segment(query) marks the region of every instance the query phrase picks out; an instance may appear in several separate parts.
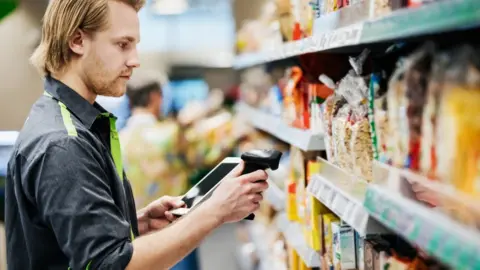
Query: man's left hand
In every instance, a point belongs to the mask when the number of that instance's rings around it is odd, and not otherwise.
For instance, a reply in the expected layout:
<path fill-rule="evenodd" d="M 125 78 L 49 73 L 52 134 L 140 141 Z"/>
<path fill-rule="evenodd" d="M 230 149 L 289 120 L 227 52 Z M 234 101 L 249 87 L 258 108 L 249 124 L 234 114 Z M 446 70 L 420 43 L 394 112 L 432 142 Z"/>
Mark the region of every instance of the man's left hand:
<path fill-rule="evenodd" d="M 179 208 L 184 207 L 185 203 L 181 199 L 181 197 L 164 196 L 151 203 L 146 207 L 140 210 L 137 214 L 139 231 L 140 235 L 146 234 L 165 228 L 172 222 L 177 218 L 169 211 Z"/>

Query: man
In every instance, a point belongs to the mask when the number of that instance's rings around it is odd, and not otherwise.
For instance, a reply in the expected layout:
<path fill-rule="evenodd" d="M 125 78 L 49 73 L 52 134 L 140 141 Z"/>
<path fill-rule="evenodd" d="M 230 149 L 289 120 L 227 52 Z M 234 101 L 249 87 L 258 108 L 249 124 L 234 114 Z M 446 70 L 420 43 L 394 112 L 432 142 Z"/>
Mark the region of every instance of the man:
<path fill-rule="evenodd" d="M 223 223 L 239 221 L 258 208 L 262 197 L 259 193 L 267 189 L 267 184 L 255 181 L 268 178 L 265 172 L 259 171 L 240 177 L 241 165 L 225 179 L 210 199 L 186 216 L 167 227 L 163 227 L 164 222 L 175 220 L 170 210 L 181 206 L 178 200 L 169 197 L 161 198 L 136 213 L 131 188 L 123 172 L 122 159 L 115 124 L 115 118 L 95 103 L 96 95 L 121 96 L 126 90 L 126 84 L 134 68 L 139 66 L 136 44 L 139 40 L 139 23 L 137 13 L 143 4 L 143 0 L 52 0 L 47 9 L 43 22 L 41 43 L 32 57 L 33 62 L 45 76 L 45 93 L 35 104 L 20 134 L 8 167 L 6 186 L 6 224 L 8 269 L 168 269 L 191 251 L 211 232 Z"/>

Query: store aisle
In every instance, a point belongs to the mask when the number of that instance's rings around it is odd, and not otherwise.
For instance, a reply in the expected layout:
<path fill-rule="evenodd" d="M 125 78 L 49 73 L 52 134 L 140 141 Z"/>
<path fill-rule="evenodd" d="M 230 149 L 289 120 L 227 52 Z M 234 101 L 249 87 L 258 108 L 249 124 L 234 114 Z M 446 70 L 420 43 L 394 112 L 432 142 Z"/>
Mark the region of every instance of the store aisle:
<path fill-rule="evenodd" d="M 236 232 L 238 224 L 226 224 L 215 231 L 203 242 L 199 249 L 200 270 L 239 270 L 236 255 L 236 250 L 238 243 L 236 235 Z"/>

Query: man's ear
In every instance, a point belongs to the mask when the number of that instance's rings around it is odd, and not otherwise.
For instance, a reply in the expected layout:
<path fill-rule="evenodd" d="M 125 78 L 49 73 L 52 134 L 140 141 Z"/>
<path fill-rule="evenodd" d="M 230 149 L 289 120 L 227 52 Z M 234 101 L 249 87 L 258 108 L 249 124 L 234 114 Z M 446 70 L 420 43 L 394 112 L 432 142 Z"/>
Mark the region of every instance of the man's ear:
<path fill-rule="evenodd" d="M 78 29 L 77 28 L 72 36 L 69 41 L 69 46 L 72 51 L 73 52 L 78 55 L 84 55 L 85 51 L 85 40 L 87 37 L 85 33 L 82 30 Z"/>

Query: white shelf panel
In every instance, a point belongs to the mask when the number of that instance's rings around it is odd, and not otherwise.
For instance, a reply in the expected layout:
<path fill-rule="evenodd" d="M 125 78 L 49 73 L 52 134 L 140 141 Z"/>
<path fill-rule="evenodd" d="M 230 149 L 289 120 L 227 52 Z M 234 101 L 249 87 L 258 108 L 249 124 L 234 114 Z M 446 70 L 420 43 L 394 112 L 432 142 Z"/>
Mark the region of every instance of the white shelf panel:
<path fill-rule="evenodd" d="M 293 248 L 299 255 L 306 265 L 310 268 L 317 267 L 321 267 L 321 257 L 319 253 L 309 247 L 306 242 L 301 228 L 299 224 L 289 221 L 285 213 L 277 215 L 276 225 L 283 234 L 286 240 L 287 244 Z"/>
<path fill-rule="evenodd" d="M 325 149 L 324 141 L 322 135 L 314 135 L 309 131 L 292 127 L 283 122 L 280 118 L 254 108 L 244 103 L 239 103 L 236 108 L 237 112 L 247 119 L 254 127 L 264 131 L 283 141 L 299 148 L 304 151 L 316 151 Z"/>
<path fill-rule="evenodd" d="M 235 69 L 240 69 L 266 63 L 289 58 L 295 56 L 346 46 L 358 44 L 362 33 L 363 23 L 359 23 L 320 34 L 300 40 L 286 43 L 278 47 L 253 53 L 247 53 L 237 56 L 233 65 Z"/>
<path fill-rule="evenodd" d="M 306 190 L 310 193 L 327 207 L 344 221 L 357 231 L 361 236 L 386 232 L 385 227 L 369 215 L 363 205 L 364 198 L 368 187 L 368 183 L 357 179 L 352 175 L 349 174 L 325 160 L 319 159 L 322 164 L 320 173 L 312 178 Z"/>

